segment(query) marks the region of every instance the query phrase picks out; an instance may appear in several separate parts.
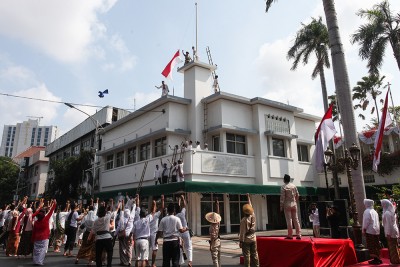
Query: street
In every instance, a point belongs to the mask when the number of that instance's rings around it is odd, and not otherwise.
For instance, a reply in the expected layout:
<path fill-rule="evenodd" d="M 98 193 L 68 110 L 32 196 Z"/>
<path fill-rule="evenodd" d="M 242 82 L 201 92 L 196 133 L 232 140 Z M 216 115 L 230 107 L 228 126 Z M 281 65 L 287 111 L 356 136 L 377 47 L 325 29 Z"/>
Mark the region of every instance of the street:
<path fill-rule="evenodd" d="M 213 266 L 208 246 L 204 238 L 194 237 L 193 242 L 193 248 L 194 252 L 193 257 L 193 266 Z M 55 253 L 50 249 L 46 256 L 45 262 L 45 266 L 55 266 L 53 267 L 62 266 L 87 266 L 87 260 L 81 260 L 78 264 L 74 264 L 75 258 L 66 258 L 60 253 Z M 6 257 L 5 252 L 1 250 L 0 255 L 0 267 L 16 267 L 33 266 L 31 257 L 18 259 L 14 257 Z M 221 261 L 223 266 L 239 266 L 240 256 L 240 250 L 230 251 L 228 253 L 223 250 L 221 254 Z M 118 242 L 116 242 L 113 255 L 113 266 L 119 266 L 120 260 L 119 261 Z M 156 266 L 162 266 L 162 245 L 161 245 L 157 255 Z M 77 248 L 73 252 L 75 256 L 78 250 Z M 187 266 L 186 264 L 182 266 Z"/>

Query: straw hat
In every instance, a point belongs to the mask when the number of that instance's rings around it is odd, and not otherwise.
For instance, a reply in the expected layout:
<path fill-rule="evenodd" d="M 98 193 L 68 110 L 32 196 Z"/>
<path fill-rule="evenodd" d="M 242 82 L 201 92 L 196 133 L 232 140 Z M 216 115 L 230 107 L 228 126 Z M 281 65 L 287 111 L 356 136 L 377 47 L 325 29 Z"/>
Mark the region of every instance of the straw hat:
<path fill-rule="evenodd" d="M 249 204 L 245 204 L 244 206 L 243 204 L 243 213 L 248 214 L 246 215 L 250 215 L 254 213 L 253 207 Z"/>
<path fill-rule="evenodd" d="M 221 217 L 218 213 L 212 212 L 210 212 L 205 215 L 206 220 L 211 223 L 217 223 L 221 221 Z"/>

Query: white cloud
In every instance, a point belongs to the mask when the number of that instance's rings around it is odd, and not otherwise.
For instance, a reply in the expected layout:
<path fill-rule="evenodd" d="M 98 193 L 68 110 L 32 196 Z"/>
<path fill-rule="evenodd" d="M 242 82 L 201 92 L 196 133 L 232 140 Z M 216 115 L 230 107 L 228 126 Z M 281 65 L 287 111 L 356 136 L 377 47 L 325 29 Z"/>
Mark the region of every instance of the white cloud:
<path fill-rule="evenodd" d="M 304 109 L 305 112 L 313 114 L 321 114 L 323 109 L 322 104 L 322 94 L 321 92 L 319 78 L 312 80 L 311 75 L 314 61 L 311 58 L 307 66 L 299 65 L 296 71 L 290 71 L 292 63 L 286 60 L 286 54 L 290 45 L 290 40 L 288 38 L 284 40 L 278 40 L 272 43 L 265 44 L 260 48 L 258 57 L 256 63 L 263 82 L 263 86 L 268 91 L 262 96 L 265 98 L 296 106 Z"/>
<path fill-rule="evenodd" d="M 16 98 L 9 96 L 0 96 L 0 114 L 7 114 L 7 116 L 1 116 L 0 125 L 9 124 L 16 124 L 17 122 L 21 122 L 28 119 L 28 116 L 43 117 L 40 121 L 41 125 L 47 125 L 55 119 L 57 115 L 57 108 L 61 105 L 57 103 L 52 103 L 46 102 L 46 104 L 40 101 L 20 98 Z M 34 87 L 24 90 L 16 91 L 9 94 L 23 96 L 29 98 L 37 98 L 55 101 L 60 101 L 60 98 L 56 96 L 47 88 L 45 84 L 41 84 L 36 87 Z"/>
<path fill-rule="evenodd" d="M 89 46 L 95 39 L 100 37 L 105 31 L 105 27 L 98 19 L 97 14 L 107 12 L 115 4 L 116 0 L 90 1 L 71 0 L 67 1 L 61 0 L 54 0 L 50 1 L 42 0 L 31 1 L 15 0 L 0 1 L 0 34 L 20 40 L 35 47 L 62 62 L 78 62 L 87 58 Z"/>

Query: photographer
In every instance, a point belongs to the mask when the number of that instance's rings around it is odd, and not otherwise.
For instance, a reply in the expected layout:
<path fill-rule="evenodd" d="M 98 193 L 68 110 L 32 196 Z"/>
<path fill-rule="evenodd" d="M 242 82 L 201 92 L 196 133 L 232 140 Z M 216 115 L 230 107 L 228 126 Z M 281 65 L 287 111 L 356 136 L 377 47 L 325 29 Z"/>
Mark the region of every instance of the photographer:
<path fill-rule="evenodd" d="M 326 210 L 326 216 L 330 226 L 331 230 L 331 238 L 338 239 L 340 238 L 340 233 L 339 228 L 340 218 L 338 208 L 334 206 L 330 207 L 327 207 Z"/>
<path fill-rule="evenodd" d="M 314 237 L 320 237 L 320 223 L 318 209 L 316 203 L 312 203 L 308 211 L 309 215 L 309 219 L 311 223 L 312 221 Z"/>

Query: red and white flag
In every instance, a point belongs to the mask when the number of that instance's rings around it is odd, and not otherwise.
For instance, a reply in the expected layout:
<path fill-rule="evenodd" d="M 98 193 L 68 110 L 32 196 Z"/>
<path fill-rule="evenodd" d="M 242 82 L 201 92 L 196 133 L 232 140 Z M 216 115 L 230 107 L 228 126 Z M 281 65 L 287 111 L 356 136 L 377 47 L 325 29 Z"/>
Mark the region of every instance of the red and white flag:
<path fill-rule="evenodd" d="M 324 153 L 328 145 L 329 141 L 333 138 L 336 133 L 336 130 L 332 118 L 332 112 L 333 104 L 331 104 L 328 109 L 321 121 L 321 122 L 315 134 L 315 145 L 316 143 L 315 152 L 315 161 L 316 169 L 321 172 L 324 168 L 325 158 Z"/>
<path fill-rule="evenodd" d="M 172 71 L 175 65 L 179 63 L 183 62 L 181 58 L 180 60 L 180 51 L 178 50 L 174 55 L 170 62 L 167 65 L 162 72 L 162 75 L 167 78 L 170 78 L 172 81 Z"/>
<path fill-rule="evenodd" d="M 381 150 L 383 138 L 384 131 L 392 122 L 392 121 L 388 112 L 388 97 L 390 89 L 388 89 L 381 118 L 376 134 L 376 136 L 374 144 L 374 154 L 372 170 L 376 172 L 377 172 L 379 163 L 380 163 Z"/>

